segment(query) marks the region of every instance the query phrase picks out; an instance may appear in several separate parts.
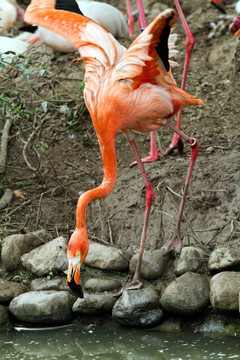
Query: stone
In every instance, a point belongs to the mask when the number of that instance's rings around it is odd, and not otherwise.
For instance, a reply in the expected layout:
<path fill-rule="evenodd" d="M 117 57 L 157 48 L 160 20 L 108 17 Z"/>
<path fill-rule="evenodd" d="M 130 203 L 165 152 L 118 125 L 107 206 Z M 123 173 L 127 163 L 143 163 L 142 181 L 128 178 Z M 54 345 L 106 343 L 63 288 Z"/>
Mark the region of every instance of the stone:
<path fill-rule="evenodd" d="M 209 287 L 208 283 L 202 275 L 195 273 L 191 272 L 187 272 L 182 275 L 178 278 L 169 284 L 165 290 L 161 298 L 161 304 L 164 309 L 171 313 L 174 313 L 180 315 L 192 315 L 198 313 L 202 310 L 208 305 L 209 301 Z"/>
<path fill-rule="evenodd" d="M 173 332 L 173 333 L 182 331 L 182 322 L 180 319 L 172 318 L 167 318 L 166 320 L 161 323 L 152 330 L 153 331 L 160 332 L 158 331 L 165 332 Z"/>
<path fill-rule="evenodd" d="M 69 291 L 71 291 L 67 283 L 66 279 L 65 279 L 61 277 L 55 277 L 52 279 L 42 278 L 38 278 L 31 281 L 29 289 L 31 291 L 35 291 L 54 290 L 58 291 L 62 290 L 71 292 Z"/>
<path fill-rule="evenodd" d="M 208 267 L 210 271 L 219 271 L 217 272 L 227 269 L 232 268 L 235 266 L 239 266 L 240 264 L 240 249 L 239 247 L 233 248 L 235 247 L 219 247 L 214 250 L 211 254 L 209 258 Z"/>
<path fill-rule="evenodd" d="M 0 305 L 0 328 L 6 328 L 10 326 L 11 325 L 11 321 L 9 312 L 7 307 L 3 305 Z"/>
<path fill-rule="evenodd" d="M 121 282 L 113 279 L 100 279 L 96 278 L 94 279 L 90 279 L 84 284 L 84 288 L 93 292 L 97 292 L 112 291 L 121 288 Z"/>
<path fill-rule="evenodd" d="M 0 303 L 3 304 L 8 303 L 15 297 L 23 293 L 28 291 L 28 287 L 25 285 L 21 283 L 17 283 L 12 281 L 9 281 L 4 279 L 0 279 Z"/>
<path fill-rule="evenodd" d="M 144 251 L 142 260 L 141 273 L 141 277 L 145 278 L 146 279 L 156 279 L 163 275 L 169 260 L 170 254 L 168 254 L 165 256 L 163 256 L 164 249 L 157 249 L 159 250 L 148 251 Z M 129 269 L 132 275 L 135 271 L 136 267 L 139 256 L 139 254 L 135 254 L 131 259 Z"/>
<path fill-rule="evenodd" d="M 19 234 L 11 235 L 3 239 L 3 242 L 1 254 L 2 262 L 3 266 L 6 271 L 13 271 L 19 267 L 19 262 L 20 258 L 23 254 L 27 253 L 33 249 L 46 242 L 48 236 L 45 230 L 41 230 L 30 233 L 24 234 Z"/>
<path fill-rule="evenodd" d="M 12 315 L 19 321 L 32 323 L 39 324 L 50 324 L 61 323 L 69 321 L 73 317 L 72 306 L 76 299 L 77 298 L 66 291 L 58 291 L 50 290 L 48 291 L 33 291 L 22 294 L 14 298 L 9 305 L 9 310 Z"/>
<path fill-rule="evenodd" d="M 240 280 L 240 273 L 232 271 L 224 271 L 213 276 L 210 282 L 210 301 L 212 306 L 214 310 L 223 311 L 239 311 L 239 302 Z"/>
<path fill-rule="evenodd" d="M 87 314 L 91 315 L 96 314 L 111 313 L 113 307 L 117 299 L 110 294 L 105 293 L 103 294 L 91 294 L 85 293 L 83 299 L 78 298 L 74 304 L 72 310 L 75 312 L 83 314 Z"/>
<path fill-rule="evenodd" d="M 188 247 L 183 247 L 180 256 L 176 262 L 175 267 L 175 273 L 179 276 L 186 272 L 200 272 L 206 269 L 207 267 L 208 259 L 209 257 L 206 251 L 199 247 L 195 246 L 186 246 Z"/>
<path fill-rule="evenodd" d="M 68 268 L 67 253 L 67 240 L 61 236 L 49 242 L 34 249 L 30 252 L 26 254 L 21 257 L 22 265 L 29 271 L 33 274 L 38 277 L 42 277 L 48 274 L 50 270 L 60 271 L 64 271 Z"/>
<path fill-rule="evenodd" d="M 159 300 L 160 296 L 159 292 L 155 289 L 151 287 L 138 290 L 134 290 L 124 291 L 120 298 L 118 299 L 113 308 L 112 315 L 115 321 L 123 325 L 132 326 L 148 327 L 158 325 L 162 319 L 163 313 L 161 309 Z"/>
<path fill-rule="evenodd" d="M 85 260 L 84 263 L 90 266 L 101 269 L 110 270 L 128 270 L 129 266 L 129 257 L 128 253 L 120 249 L 111 246 L 107 246 L 93 242 L 90 242 L 88 255 Z"/>
<path fill-rule="evenodd" d="M 194 326 L 194 330 L 198 332 L 205 333 L 211 333 L 220 334 L 228 336 L 240 336 L 240 320 L 238 317 L 232 318 L 234 317 L 229 317 L 226 315 L 211 315 L 210 317 L 204 320 L 204 322 L 199 325 Z"/>

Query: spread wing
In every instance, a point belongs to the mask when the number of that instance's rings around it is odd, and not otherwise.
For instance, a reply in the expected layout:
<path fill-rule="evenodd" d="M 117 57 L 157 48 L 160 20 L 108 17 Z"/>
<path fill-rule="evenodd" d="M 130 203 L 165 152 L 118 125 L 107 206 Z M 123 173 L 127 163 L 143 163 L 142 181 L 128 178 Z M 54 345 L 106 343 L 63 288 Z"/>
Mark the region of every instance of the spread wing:
<path fill-rule="evenodd" d="M 32 0 L 25 13 L 25 20 L 27 23 L 39 25 L 49 29 L 64 37 L 78 49 L 82 57 L 95 59 L 96 65 L 100 63 L 105 69 L 114 64 L 122 56 L 125 51 L 125 48 L 119 44 L 115 38 L 107 31 L 102 27 L 90 19 L 76 13 L 62 10 L 56 10 L 55 7 L 58 3 L 59 0 L 57 0 L 57 4 L 55 0 Z"/>
<path fill-rule="evenodd" d="M 155 19 L 136 39 L 124 54 L 122 58 L 116 66 L 115 73 L 116 80 L 125 80 L 130 79 L 134 80 L 136 86 L 147 82 L 153 84 L 158 84 L 162 82 L 167 83 L 170 85 L 176 84 L 172 76 L 169 63 L 169 52 L 168 41 L 170 32 L 173 25 L 176 21 L 178 16 L 176 12 L 172 9 L 168 9 L 158 15 Z"/>

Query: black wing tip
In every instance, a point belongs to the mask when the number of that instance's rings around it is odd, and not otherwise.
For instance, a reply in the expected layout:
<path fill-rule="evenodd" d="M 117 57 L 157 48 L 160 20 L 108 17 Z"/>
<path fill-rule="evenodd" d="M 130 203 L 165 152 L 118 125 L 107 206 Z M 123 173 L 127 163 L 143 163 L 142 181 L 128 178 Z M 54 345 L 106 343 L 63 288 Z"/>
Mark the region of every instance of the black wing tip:
<path fill-rule="evenodd" d="M 27 24 L 25 24 L 19 28 L 19 30 L 24 31 L 31 32 L 29 33 L 34 33 L 38 28 L 38 26 Z"/>
<path fill-rule="evenodd" d="M 80 9 L 76 1 L 74 0 L 57 0 L 55 5 L 55 9 L 59 10 L 63 10 L 73 12 L 78 14 L 83 15 L 83 14 Z"/>
<path fill-rule="evenodd" d="M 82 286 L 75 283 L 74 279 L 70 279 L 72 280 L 69 283 L 68 281 L 68 286 L 69 286 L 71 290 L 74 294 L 75 295 L 80 298 L 84 298 L 84 294 L 82 288 Z"/>

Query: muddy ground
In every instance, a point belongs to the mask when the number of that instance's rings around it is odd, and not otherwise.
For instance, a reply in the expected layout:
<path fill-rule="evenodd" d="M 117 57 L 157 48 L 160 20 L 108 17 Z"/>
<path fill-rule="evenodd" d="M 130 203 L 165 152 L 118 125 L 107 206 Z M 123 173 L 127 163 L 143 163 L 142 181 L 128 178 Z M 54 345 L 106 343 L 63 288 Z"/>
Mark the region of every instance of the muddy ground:
<path fill-rule="evenodd" d="M 15 63 L 0 71 L 0 99 L 1 111 L 0 126 L 2 130 L 7 118 L 13 119 L 10 131 L 5 172 L 1 176 L 1 193 L 6 188 L 21 191 L 22 197 L 14 196 L 11 202 L 2 210 L 0 219 L 1 239 L 8 235 L 27 232 L 42 228 L 49 231 L 53 238 L 60 234 L 69 237 L 75 226 L 75 209 L 79 194 L 100 184 L 103 172 L 101 157 L 96 135 L 82 96 L 83 65 L 79 62 L 70 63 L 79 55 L 58 53 L 40 43 L 36 43 L 29 49 L 24 57 L 19 57 Z M 189 108 L 184 110 L 182 128 L 185 133 L 197 139 L 200 146 L 199 154 L 192 178 L 182 224 L 181 235 L 184 245 L 198 244 L 210 250 L 222 244 L 229 245 L 233 243 L 239 246 L 240 158 L 239 102 L 240 98 L 240 42 L 227 31 L 235 10 L 226 7 L 234 1 L 222 1 L 228 16 L 223 17 L 207 0 L 189 1 L 182 1 L 184 11 L 196 41 L 191 61 L 186 90 L 204 101 L 206 107 Z M 122 248 L 132 253 L 138 251 L 145 206 L 145 191 L 138 168 L 128 166 L 135 159 L 123 134 L 119 133 L 116 139 L 116 146 L 118 162 L 118 179 L 114 190 L 107 198 L 90 203 L 87 212 L 87 226 L 89 239 Z M 159 248 L 170 236 L 176 223 L 179 204 L 190 158 L 189 148 L 186 144 L 182 153 L 175 152 L 159 161 L 144 165 L 155 190 L 155 200 L 152 208 L 146 246 L 147 250 Z M 148 13 L 147 22 L 151 21 L 158 12 L 174 5 L 172 0 L 145 0 L 144 5 Z M 183 65 L 185 50 L 185 35 L 179 19 L 175 29 L 179 36 L 177 46 L 179 53 L 176 60 Z M 172 139 L 171 130 L 162 128 L 157 133 L 159 148 L 163 153 Z M 149 134 L 135 134 L 142 157 L 149 153 Z M 221 20 L 224 26 L 211 37 L 211 22 L 216 24 Z M 173 69 L 176 80 L 180 86 L 183 66 Z M 125 11 L 125 1 L 111 0 L 110 3 Z M 14 26 L 11 34 L 16 35 L 19 23 Z M 131 44 L 131 39 L 122 41 L 124 45 Z M 135 37 L 139 30 L 135 25 Z M 25 7 L 27 2 L 19 2 Z"/>

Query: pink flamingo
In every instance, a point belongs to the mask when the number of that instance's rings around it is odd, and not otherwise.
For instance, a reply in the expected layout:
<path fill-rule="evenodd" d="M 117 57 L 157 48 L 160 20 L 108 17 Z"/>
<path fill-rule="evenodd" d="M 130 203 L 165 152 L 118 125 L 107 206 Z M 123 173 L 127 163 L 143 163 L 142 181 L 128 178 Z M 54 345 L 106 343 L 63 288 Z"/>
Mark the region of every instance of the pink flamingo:
<path fill-rule="evenodd" d="M 194 38 L 191 32 L 184 15 L 180 4 L 179 0 L 174 0 L 175 5 L 177 9 L 178 13 L 186 34 L 186 42 L 185 40 L 186 53 L 182 78 L 181 88 L 185 91 L 188 70 L 191 56 L 195 42 Z M 158 152 L 154 133 L 153 130 L 150 134 L 150 155 L 142 159 L 143 162 L 151 162 L 162 158 L 162 155 Z M 180 152 L 183 150 L 183 143 L 180 137 L 177 133 L 174 133 L 172 141 L 168 148 L 164 154 L 168 154 L 177 148 Z M 147 25 L 142 0 L 136 0 L 138 10 L 141 29 L 145 29 Z M 181 129 L 182 110 L 180 109 L 177 116 L 176 128 Z M 126 0 L 128 14 L 128 18 L 133 19 L 130 0 Z M 133 33 L 134 22 L 131 20 L 129 20 L 129 25 L 130 37 Z M 136 162 L 132 163 L 135 164 Z"/>
<path fill-rule="evenodd" d="M 46 27 L 65 37 L 79 49 L 81 56 L 85 63 L 85 80 L 84 97 L 96 131 L 102 156 L 104 171 L 102 183 L 97 187 L 82 194 L 78 201 L 76 215 L 76 228 L 72 235 L 68 245 L 68 254 L 69 264 L 68 281 L 71 288 L 78 296 L 84 297 L 80 283 L 80 267 L 87 255 L 88 249 L 88 239 L 86 225 L 86 210 L 89 202 L 105 197 L 110 193 L 115 185 L 117 176 L 117 168 L 115 146 L 115 136 L 119 130 L 123 131 L 131 146 L 140 169 L 146 189 L 146 207 L 137 267 L 132 282 L 120 291 L 142 288 L 140 272 L 149 216 L 154 196 L 154 191 L 146 174 L 133 138 L 131 129 L 147 133 L 164 125 L 176 132 L 191 146 L 191 159 L 182 199 L 176 228 L 174 233 L 164 246 L 165 253 L 174 249 L 179 252 L 181 247 L 180 234 L 180 225 L 183 208 L 194 163 L 198 153 L 198 145 L 196 141 L 185 134 L 169 122 L 169 118 L 176 114 L 180 108 L 195 105 L 203 105 L 202 101 L 196 99 L 178 87 L 173 79 L 168 59 L 168 37 L 171 29 L 178 17 L 175 10 L 169 9 L 158 15 L 155 19 L 137 38 L 127 50 L 119 44 L 115 38 L 99 25 L 89 19 L 78 14 L 54 9 L 55 0 L 32 0 L 26 11 L 25 18 L 27 22 Z"/>

